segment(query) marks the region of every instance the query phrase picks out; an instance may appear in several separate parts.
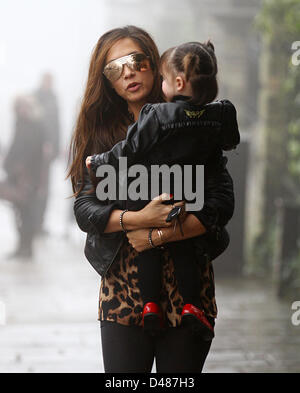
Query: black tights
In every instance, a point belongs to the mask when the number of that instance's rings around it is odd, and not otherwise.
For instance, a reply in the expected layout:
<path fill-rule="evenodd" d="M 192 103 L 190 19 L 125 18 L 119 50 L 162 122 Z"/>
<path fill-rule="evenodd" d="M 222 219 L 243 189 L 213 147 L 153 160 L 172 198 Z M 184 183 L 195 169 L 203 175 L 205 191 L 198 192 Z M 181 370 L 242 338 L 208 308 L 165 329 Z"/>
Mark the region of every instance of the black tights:
<path fill-rule="evenodd" d="M 142 327 L 134 326 L 126 326 L 113 322 L 105 321 L 101 323 L 101 330 L 102 348 L 105 373 L 149 373 L 152 369 L 154 358 L 156 359 L 156 369 L 158 373 L 177 373 L 181 372 L 190 373 L 201 373 L 205 361 L 211 345 L 211 341 L 204 341 L 198 336 L 192 335 L 189 330 L 183 327 L 169 328 L 159 337 L 153 337 L 144 332 Z"/>
<path fill-rule="evenodd" d="M 190 303 L 198 307 L 201 307 L 201 303 L 198 298 L 199 296 L 199 282 L 197 274 L 197 267 L 196 263 L 197 259 L 195 252 L 193 243 L 191 243 L 189 239 L 183 241 L 170 243 L 168 244 L 168 248 L 174 263 L 175 274 L 180 294 L 182 295 L 184 304 Z M 162 251 L 159 249 L 149 249 L 142 252 L 137 256 L 138 268 L 138 284 L 144 304 L 148 302 L 152 302 L 159 303 L 161 291 L 162 263 Z"/>

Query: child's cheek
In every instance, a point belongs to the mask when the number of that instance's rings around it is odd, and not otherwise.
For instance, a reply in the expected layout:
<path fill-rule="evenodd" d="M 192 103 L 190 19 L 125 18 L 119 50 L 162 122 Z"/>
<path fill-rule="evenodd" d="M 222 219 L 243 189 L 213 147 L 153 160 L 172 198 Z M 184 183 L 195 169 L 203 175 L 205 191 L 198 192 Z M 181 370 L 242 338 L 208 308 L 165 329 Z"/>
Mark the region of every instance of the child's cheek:
<path fill-rule="evenodd" d="M 166 83 L 165 80 L 162 82 L 162 88 L 163 94 L 166 95 L 164 96 L 168 98 L 169 94 L 168 88 Z"/>

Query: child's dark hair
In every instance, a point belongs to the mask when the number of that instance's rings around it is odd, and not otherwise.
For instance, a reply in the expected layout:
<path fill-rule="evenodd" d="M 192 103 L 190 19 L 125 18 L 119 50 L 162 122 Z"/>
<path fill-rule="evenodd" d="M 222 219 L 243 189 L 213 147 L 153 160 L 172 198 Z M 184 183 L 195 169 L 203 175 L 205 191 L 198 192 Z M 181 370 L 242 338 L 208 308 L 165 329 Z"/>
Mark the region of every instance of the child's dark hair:
<path fill-rule="evenodd" d="M 217 70 L 218 72 L 216 57 L 214 51 L 214 45 L 209 41 L 205 43 L 195 42 L 189 42 L 167 50 L 161 57 L 161 66 L 165 66 L 168 71 L 175 73 L 181 72 L 185 74 L 186 81 L 190 81 L 193 93 L 192 102 L 197 104 L 202 105 L 212 102 L 216 97 L 218 93 Z"/>

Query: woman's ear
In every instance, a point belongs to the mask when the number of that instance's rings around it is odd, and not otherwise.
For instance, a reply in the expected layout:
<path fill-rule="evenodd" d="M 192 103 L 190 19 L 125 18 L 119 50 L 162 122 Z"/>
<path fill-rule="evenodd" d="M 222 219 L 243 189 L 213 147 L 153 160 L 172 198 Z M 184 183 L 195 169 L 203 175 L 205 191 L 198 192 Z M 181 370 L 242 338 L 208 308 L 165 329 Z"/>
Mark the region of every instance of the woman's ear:
<path fill-rule="evenodd" d="M 181 92 L 185 87 L 185 81 L 183 77 L 181 76 L 177 76 L 175 82 L 176 80 L 176 87 L 178 92 Z"/>

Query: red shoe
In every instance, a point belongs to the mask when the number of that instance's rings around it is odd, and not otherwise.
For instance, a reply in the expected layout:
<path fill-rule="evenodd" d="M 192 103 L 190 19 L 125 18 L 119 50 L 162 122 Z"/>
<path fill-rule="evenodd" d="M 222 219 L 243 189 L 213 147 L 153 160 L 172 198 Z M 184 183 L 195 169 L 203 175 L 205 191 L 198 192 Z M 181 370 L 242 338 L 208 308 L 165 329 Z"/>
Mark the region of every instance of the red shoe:
<path fill-rule="evenodd" d="M 145 304 L 142 315 L 142 323 L 145 331 L 152 335 L 155 335 L 161 331 L 161 330 L 164 326 L 164 322 L 162 312 L 160 308 L 156 303 L 152 302 L 149 302 Z"/>
<path fill-rule="evenodd" d="M 196 334 L 201 334 L 204 340 L 210 341 L 214 336 L 214 329 L 206 317 L 203 311 L 191 304 L 185 304 L 181 313 L 182 317 L 182 324 L 190 327 Z"/>

